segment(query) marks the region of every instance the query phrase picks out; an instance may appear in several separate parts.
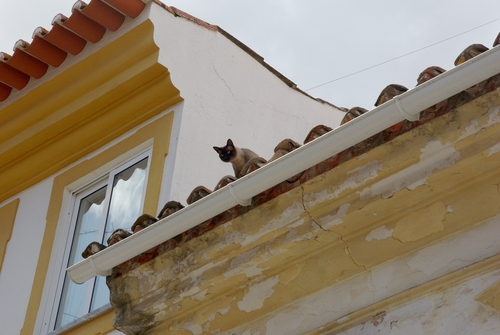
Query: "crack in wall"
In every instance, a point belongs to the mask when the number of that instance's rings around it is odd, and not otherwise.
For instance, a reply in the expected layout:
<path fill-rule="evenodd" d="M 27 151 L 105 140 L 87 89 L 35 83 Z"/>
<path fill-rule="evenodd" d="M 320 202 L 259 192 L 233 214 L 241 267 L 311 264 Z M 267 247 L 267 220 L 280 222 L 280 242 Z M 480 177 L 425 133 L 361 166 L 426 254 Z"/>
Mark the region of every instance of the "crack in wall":
<path fill-rule="evenodd" d="M 366 267 L 366 266 L 358 264 L 354 259 L 345 240 L 344 239 L 340 234 L 336 233 L 333 232 L 325 228 L 315 220 L 311 214 L 307 209 L 305 205 L 304 195 L 305 191 L 304 192 L 304 188 L 301 184 L 300 189 L 301 187 L 301 197 L 302 205 L 304 209 L 304 211 L 308 216 L 312 222 L 316 225 L 322 230 L 329 233 L 334 233 L 339 239 L 342 243 L 344 248 L 344 252 L 353 263 L 356 266 L 363 269 L 364 271 L 368 271 Z M 371 280 L 371 274 L 370 276 L 370 282 Z"/>
<path fill-rule="evenodd" d="M 217 56 L 218 46 L 217 39 L 215 36 L 215 40 L 214 44 L 215 46 L 214 55 L 210 62 L 214 71 L 214 72 L 221 81 L 223 82 L 227 89 L 231 94 L 234 99 L 236 99 L 236 98 L 231 88 L 226 82 L 224 78 L 219 74 L 215 65 L 215 60 Z"/>

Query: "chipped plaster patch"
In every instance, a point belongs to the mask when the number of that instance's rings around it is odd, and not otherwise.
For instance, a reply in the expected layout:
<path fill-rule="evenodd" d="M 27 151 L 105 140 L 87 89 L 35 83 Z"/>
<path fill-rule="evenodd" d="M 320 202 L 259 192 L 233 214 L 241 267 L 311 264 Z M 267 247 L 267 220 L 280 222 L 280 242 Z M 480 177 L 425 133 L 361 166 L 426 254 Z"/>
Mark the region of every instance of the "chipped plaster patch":
<path fill-rule="evenodd" d="M 392 229 L 388 230 L 384 225 L 382 226 L 377 228 L 373 230 L 369 233 L 365 239 L 366 241 L 379 240 L 383 240 L 391 237 L 394 230 L 395 229 Z"/>
<path fill-rule="evenodd" d="M 490 153 L 489 151 L 488 157 L 499 152 L 500 152 L 500 143 L 497 143 L 497 144 L 490 148 Z"/>
<path fill-rule="evenodd" d="M 412 212 L 406 215 L 397 222 L 393 232 L 392 236 L 404 243 L 407 242 L 416 241 L 430 235 L 444 230 L 443 220 L 447 210 L 442 202 L 436 202 L 430 206 L 417 211 Z"/>
<path fill-rule="evenodd" d="M 369 163 L 369 164 L 357 168 L 347 172 L 348 175 L 352 175 L 343 181 L 333 193 L 326 189 L 320 192 L 313 194 L 309 194 L 304 197 L 304 205 L 308 208 L 312 207 L 318 204 L 338 197 L 344 191 L 349 189 L 353 189 L 357 188 L 365 183 L 369 180 L 376 178 L 378 175 L 378 171 L 382 171 L 382 161 L 377 160 Z"/>
<path fill-rule="evenodd" d="M 195 324 L 191 322 L 188 322 L 184 324 L 179 328 L 189 332 L 194 335 L 201 335 L 203 331 L 201 325 Z M 177 330 L 176 328 L 175 330 Z"/>
<path fill-rule="evenodd" d="M 191 299 L 195 300 L 200 301 L 204 299 L 207 293 L 208 289 L 206 289 L 202 291 L 197 294 L 192 296 Z"/>
<path fill-rule="evenodd" d="M 279 281 L 278 276 L 273 276 L 275 277 L 270 278 L 265 281 L 255 284 L 250 287 L 248 292 L 241 301 L 237 303 L 239 309 L 248 313 L 252 311 L 257 310 L 263 307 L 265 300 L 272 296 L 273 293 L 275 292 L 273 288 Z"/>
<path fill-rule="evenodd" d="M 279 218 L 274 219 L 270 221 L 266 224 L 261 227 L 258 232 L 246 236 L 244 240 L 241 243 L 242 247 L 248 245 L 253 242 L 260 239 L 263 236 L 271 231 L 275 231 L 279 229 L 284 227 L 293 228 L 300 226 L 304 223 L 304 219 L 300 216 L 304 213 L 304 208 L 301 202 L 295 200 L 294 203 L 282 212 Z"/>
<path fill-rule="evenodd" d="M 440 141 L 432 140 L 425 147 L 421 149 L 420 161 L 417 163 L 386 178 L 359 192 L 361 201 L 381 195 L 385 199 L 392 197 L 393 194 L 405 188 L 411 190 L 423 184 L 427 183 L 427 178 L 432 175 L 433 171 L 437 170 L 441 170 L 451 166 L 456 163 L 460 156 L 459 152 L 454 149 L 454 144 L 448 143 L 443 145 Z"/>
<path fill-rule="evenodd" d="M 347 213 L 350 206 L 350 203 L 346 203 L 339 207 L 338 212 L 334 215 L 330 215 L 320 218 L 321 227 L 324 229 L 328 229 L 336 225 L 342 224 L 343 223 L 342 219 Z"/>

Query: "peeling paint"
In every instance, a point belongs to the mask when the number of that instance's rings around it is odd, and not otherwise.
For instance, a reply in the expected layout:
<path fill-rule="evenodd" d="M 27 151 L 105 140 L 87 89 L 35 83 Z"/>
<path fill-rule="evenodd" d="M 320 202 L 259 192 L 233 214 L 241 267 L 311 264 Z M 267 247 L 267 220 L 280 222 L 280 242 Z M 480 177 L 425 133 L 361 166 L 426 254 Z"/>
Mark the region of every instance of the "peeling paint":
<path fill-rule="evenodd" d="M 290 228 L 294 228 L 300 226 L 304 223 L 304 219 L 300 217 L 304 212 L 304 208 L 301 202 L 295 200 L 294 203 L 282 212 L 279 218 L 274 219 L 260 228 L 259 231 L 254 234 L 250 234 L 245 237 L 244 241 L 240 242 L 243 247 L 259 239 L 270 231 L 276 230 L 285 226 Z"/>
<path fill-rule="evenodd" d="M 377 228 L 373 230 L 369 233 L 365 239 L 366 241 L 379 240 L 383 240 L 392 237 L 392 232 L 393 234 L 394 229 L 387 229 L 384 224 L 383 226 Z"/>
<path fill-rule="evenodd" d="M 208 289 L 206 289 L 202 291 L 197 294 L 192 296 L 191 299 L 195 300 L 200 301 L 204 299 L 207 293 Z"/>
<path fill-rule="evenodd" d="M 278 276 L 275 276 L 264 281 L 253 285 L 250 287 L 248 293 L 246 293 L 242 300 L 237 303 L 239 309 L 248 313 L 255 310 L 262 308 L 266 299 L 272 296 L 275 291 L 273 288 L 279 281 Z"/>
<path fill-rule="evenodd" d="M 201 325 L 195 324 L 191 322 L 189 322 L 184 324 L 179 328 L 189 332 L 193 335 L 201 335 L 203 332 Z M 178 327 L 177 329 L 174 330 L 178 330 Z"/>
<path fill-rule="evenodd" d="M 436 170 L 441 170 L 453 165 L 460 158 L 460 153 L 454 149 L 453 144 L 447 143 L 444 146 L 440 141 L 432 140 L 425 147 L 421 149 L 420 161 L 419 162 L 384 179 L 375 183 L 371 187 L 363 189 L 360 193 L 360 199 L 364 200 L 381 195 L 385 199 L 392 197 L 394 193 L 406 188 L 410 190 L 427 183 L 427 178 Z"/>
<path fill-rule="evenodd" d="M 495 144 L 493 147 L 490 148 L 490 153 L 489 151 L 488 157 L 499 152 L 500 152 L 500 143 Z"/>
<path fill-rule="evenodd" d="M 368 181 L 374 179 L 378 176 L 378 171 L 382 171 L 382 161 L 378 160 L 370 162 L 370 163 L 347 172 L 348 175 L 352 175 L 342 182 L 332 194 L 328 188 L 318 193 L 306 195 L 304 198 L 304 205 L 309 208 L 310 208 L 318 204 L 338 197 L 344 191 L 350 189 L 355 189 L 366 183 Z"/>
<path fill-rule="evenodd" d="M 335 215 L 330 215 L 320 218 L 321 227 L 324 229 L 328 229 L 336 225 L 342 224 L 343 222 L 341 218 L 348 214 L 347 213 L 350 206 L 350 205 L 351 204 L 347 203 L 340 206 L 340 207 Z"/>

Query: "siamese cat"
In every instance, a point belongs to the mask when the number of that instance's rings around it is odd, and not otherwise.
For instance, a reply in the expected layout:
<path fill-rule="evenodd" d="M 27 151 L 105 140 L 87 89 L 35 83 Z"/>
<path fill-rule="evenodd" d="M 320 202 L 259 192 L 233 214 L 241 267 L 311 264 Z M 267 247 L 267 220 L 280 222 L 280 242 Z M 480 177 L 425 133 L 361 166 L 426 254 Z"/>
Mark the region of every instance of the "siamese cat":
<path fill-rule="evenodd" d="M 232 164 L 236 179 L 242 177 L 241 171 L 247 162 L 254 158 L 260 157 L 257 154 L 250 150 L 245 148 L 239 148 L 234 145 L 231 139 L 227 139 L 227 144 L 223 147 L 213 147 L 215 151 L 219 154 L 219 158 L 224 162 L 229 162 Z"/>

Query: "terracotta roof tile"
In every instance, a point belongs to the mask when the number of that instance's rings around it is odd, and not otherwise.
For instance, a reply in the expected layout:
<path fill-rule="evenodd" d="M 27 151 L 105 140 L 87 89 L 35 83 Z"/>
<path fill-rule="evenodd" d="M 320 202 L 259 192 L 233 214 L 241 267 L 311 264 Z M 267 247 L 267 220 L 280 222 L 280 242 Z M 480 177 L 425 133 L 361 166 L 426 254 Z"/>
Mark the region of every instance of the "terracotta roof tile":
<path fill-rule="evenodd" d="M 349 110 L 341 121 L 341 125 L 363 114 L 367 112 L 368 112 L 368 110 L 364 108 L 360 107 L 354 107 Z"/>
<path fill-rule="evenodd" d="M 197 187 L 193 189 L 193 190 L 188 197 L 186 201 L 188 205 L 192 204 L 197 201 L 208 195 L 212 193 L 213 192 L 204 186 L 197 186 Z"/>
<path fill-rule="evenodd" d="M 45 63 L 51 66 L 56 67 L 60 66 L 66 58 L 68 54 L 64 51 L 47 41 L 42 37 L 37 35 L 33 35 L 33 40 L 31 44 L 25 41 L 20 40 L 16 43 L 15 48 L 21 49 L 26 52 Z"/>
<path fill-rule="evenodd" d="M 54 17 L 50 31 L 40 26 L 34 30 L 32 43 L 21 40 L 15 43 L 13 56 L 2 52 L 0 62 L 0 102 L 4 101 L 10 96 L 12 89 L 21 90 L 26 87 L 31 77 L 38 79 L 42 78 L 49 70 L 49 66 L 56 67 L 60 66 L 67 57 L 68 53 L 74 55 L 80 54 L 87 44 L 87 42 L 96 43 L 100 41 L 106 32 L 106 30 L 115 31 L 119 29 L 125 21 L 126 16 L 133 18 L 137 17 L 144 9 L 146 4 L 140 0 L 91 0 L 89 4 L 82 1 L 77 1 L 72 8 L 72 13 L 70 17 L 59 14 Z"/>
<path fill-rule="evenodd" d="M 41 78 L 46 72 L 48 68 L 48 65 L 27 53 L 23 49 L 15 48 L 14 54 L 11 56 L 4 53 L 0 53 L 0 57 L 4 62 L 8 62 L 8 65 L 28 75 L 37 79 Z"/>
<path fill-rule="evenodd" d="M 107 4 L 100 0 L 92 0 L 88 5 L 82 1 L 77 1 L 74 6 L 72 10 L 79 10 L 84 15 L 103 26 L 111 31 L 116 31 L 122 25 L 125 20 L 125 16 Z"/>
<path fill-rule="evenodd" d="M 447 71 L 440 67 L 436 66 L 432 66 L 425 69 L 425 70 L 420 73 L 417 79 L 417 85 L 423 84 L 425 82 Z"/>
<path fill-rule="evenodd" d="M 457 66 L 470 59 L 490 49 L 487 48 L 487 47 L 481 44 L 473 44 L 466 48 L 456 59 L 454 63 Z"/>
<path fill-rule="evenodd" d="M 158 219 L 160 220 L 184 208 L 184 206 L 180 203 L 176 201 L 171 201 L 167 202 L 159 213 L 158 215 Z"/>
<path fill-rule="evenodd" d="M 55 17 L 53 21 L 64 26 L 68 30 L 72 31 L 84 39 L 92 43 L 96 43 L 101 40 L 104 35 L 106 31 L 106 28 L 83 14 L 80 10 L 73 10 L 72 15 L 68 18 L 61 14 L 59 14 Z"/>

